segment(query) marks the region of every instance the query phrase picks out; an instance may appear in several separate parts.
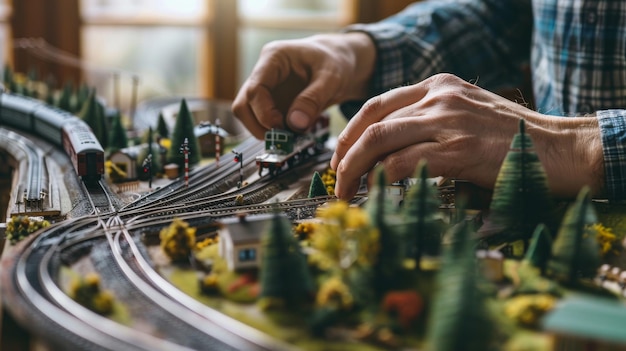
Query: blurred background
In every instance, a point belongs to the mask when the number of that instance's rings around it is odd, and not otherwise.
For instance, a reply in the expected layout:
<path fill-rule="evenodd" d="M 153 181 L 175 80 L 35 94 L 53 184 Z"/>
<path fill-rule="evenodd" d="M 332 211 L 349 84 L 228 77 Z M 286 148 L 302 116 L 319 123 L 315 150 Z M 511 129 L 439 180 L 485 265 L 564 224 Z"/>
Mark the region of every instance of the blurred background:
<path fill-rule="evenodd" d="M 137 101 L 168 96 L 190 96 L 203 98 L 232 100 L 238 88 L 252 68 L 264 43 L 272 40 L 307 36 L 315 33 L 335 31 L 351 23 L 363 23 L 376 21 L 398 11 L 412 1 L 405 0 L 137 0 L 0 0 L 0 59 L 3 65 L 8 65 L 18 72 L 35 72 L 41 79 L 52 80 L 58 89 L 68 82 L 76 86 L 84 83 L 97 89 L 98 94 L 112 105 L 128 112 L 131 103 L 133 86 L 137 85 Z"/>

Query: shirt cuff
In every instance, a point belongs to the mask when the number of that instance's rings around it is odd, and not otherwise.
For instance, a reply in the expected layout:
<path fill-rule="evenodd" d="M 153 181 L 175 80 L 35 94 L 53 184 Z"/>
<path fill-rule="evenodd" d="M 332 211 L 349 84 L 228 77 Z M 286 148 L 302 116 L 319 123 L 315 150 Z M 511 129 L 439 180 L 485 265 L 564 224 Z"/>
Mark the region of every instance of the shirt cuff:
<path fill-rule="evenodd" d="M 605 189 L 608 199 L 621 202 L 626 200 L 626 110 L 623 109 L 600 110 L 596 112 L 601 133 L 604 160 L 605 182 Z"/>

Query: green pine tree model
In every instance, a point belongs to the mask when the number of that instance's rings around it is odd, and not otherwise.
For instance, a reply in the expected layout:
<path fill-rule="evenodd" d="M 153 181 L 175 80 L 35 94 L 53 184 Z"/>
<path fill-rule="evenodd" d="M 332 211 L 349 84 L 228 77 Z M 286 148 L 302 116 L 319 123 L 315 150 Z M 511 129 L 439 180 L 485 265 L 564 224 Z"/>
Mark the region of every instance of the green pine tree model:
<path fill-rule="evenodd" d="M 596 238 L 597 234 L 592 225 L 598 222 L 596 214 L 591 202 L 590 189 L 586 186 L 581 189 L 575 202 L 568 209 L 558 232 L 557 237 L 552 248 L 552 257 L 548 263 L 547 273 L 558 281 L 570 285 L 575 285 L 580 278 L 594 278 L 601 262 L 599 245 Z"/>
<path fill-rule="evenodd" d="M 438 202 L 436 196 L 434 187 L 428 184 L 427 179 L 427 166 L 425 161 L 420 161 L 416 169 L 415 179 L 417 177 L 417 183 L 410 188 L 406 196 L 403 218 L 407 221 L 405 238 L 413 246 L 412 251 L 416 269 L 420 268 L 421 257 L 424 252 L 433 255 L 438 254 L 441 242 L 441 229 L 435 217 L 438 207 Z"/>
<path fill-rule="evenodd" d="M 373 226 L 379 230 L 379 249 L 376 255 L 376 260 L 372 269 L 372 287 L 377 299 L 383 298 L 384 293 L 397 287 L 398 285 L 398 273 L 401 268 L 401 257 L 399 243 L 398 233 L 394 232 L 387 223 L 385 210 L 386 206 L 385 196 L 386 178 L 382 167 L 376 167 L 374 178 L 376 183 L 375 188 L 371 190 L 367 204 L 368 210 Z"/>
<path fill-rule="evenodd" d="M 312 177 L 312 178 L 309 190 L 308 198 L 311 198 L 321 196 L 328 196 L 328 192 L 319 172 L 315 171 Z"/>
<path fill-rule="evenodd" d="M 109 150 L 110 155 L 115 152 L 128 146 L 128 141 L 126 131 L 122 124 L 121 120 L 121 116 L 118 110 L 112 118 L 112 129 L 109 135 L 109 144 L 108 142 Z"/>
<path fill-rule="evenodd" d="M 263 254 L 260 279 L 261 291 L 261 297 L 278 299 L 283 301 L 286 306 L 293 306 L 311 297 L 314 291 L 313 281 L 307 266 L 306 260 L 297 241 L 291 231 L 291 226 L 287 218 L 275 212 L 270 226 L 263 239 Z"/>
<path fill-rule="evenodd" d="M 184 98 L 181 102 L 180 108 L 172 134 L 171 141 L 171 146 L 167 154 L 167 162 L 178 164 L 181 171 L 184 167 L 184 156 L 180 151 L 181 144 L 182 146 L 186 137 L 188 138 L 189 156 L 189 165 L 197 164 L 200 159 L 200 148 L 197 139 L 194 134 L 193 119 L 185 99 Z"/>
<path fill-rule="evenodd" d="M 57 102 L 56 106 L 63 110 L 70 112 L 75 112 L 72 100 L 73 100 L 73 88 L 72 84 L 69 82 L 64 85 L 64 86 L 60 96 Z"/>
<path fill-rule="evenodd" d="M 157 125 L 157 133 L 163 138 L 169 138 L 169 130 L 167 124 L 166 124 L 163 116 L 162 113 L 159 113 Z"/>
<path fill-rule="evenodd" d="M 526 253 L 524 259 L 529 262 L 532 266 L 536 267 L 540 270 L 542 275 L 545 273 L 546 267 L 551 255 L 553 241 L 548 229 L 544 224 L 539 224 L 535 230 L 532 237 L 529 248 Z"/>
<path fill-rule="evenodd" d="M 470 238 L 470 230 L 468 222 L 463 220 L 456 226 L 454 235 L 456 244 L 444 251 L 442 266 L 437 278 L 437 294 L 434 301 L 427 328 L 427 350 L 436 351 L 481 351 L 493 349 L 494 338 L 496 334 L 496 324 L 486 305 L 486 295 L 477 284 L 478 278 L 474 246 Z"/>
<path fill-rule="evenodd" d="M 11 67 L 7 64 L 5 64 L 3 72 L 3 81 L 6 89 L 10 87 L 12 82 L 13 82 L 13 71 Z"/>
<path fill-rule="evenodd" d="M 503 228 L 502 232 L 488 239 L 491 244 L 497 244 L 519 240 L 523 240 L 527 243 L 537 225 L 543 223 L 551 229 L 555 227 L 554 205 L 548 189 L 547 178 L 543 167 L 534 149 L 531 137 L 525 133 L 525 121 L 520 119 L 519 133 L 514 136 L 510 150 L 506 156 L 496 180 L 490 210 L 489 220 Z"/>

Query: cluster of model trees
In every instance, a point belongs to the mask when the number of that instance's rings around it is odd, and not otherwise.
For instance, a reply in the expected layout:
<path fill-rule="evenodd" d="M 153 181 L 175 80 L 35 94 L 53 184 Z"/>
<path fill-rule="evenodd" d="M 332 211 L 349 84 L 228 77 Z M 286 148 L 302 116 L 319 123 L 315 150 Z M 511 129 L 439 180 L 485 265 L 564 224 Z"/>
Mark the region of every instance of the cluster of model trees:
<path fill-rule="evenodd" d="M 14 73 L 8 65 L 3 70 L 3 81 L 5 88 L 14 93 L 39 99 L 51 105 L 75 114 L 87 123 L 102 146 L 107 151 L 109 155 L 127 147 L 129 143 L 127 131 L 120 111 L 116 109 L 108 109 L 103 100 L 98 98 L 96 90 L 82 83 L 76 90 L 72 83 L 66 83 L 61 90 L 55 90 L 55 81 L 51 78 L 40 82 L 34 69 L 26 76 Z M 147 131 L 141 140 L 134 141 L 147 144 L 148 148 L 139 154 L 137 166 L 140 175 L 143 171 L 143 161 L 148 154 L 152 154 L 151 165 L 154 174 L 161 173 L 164 163 L 176 163 L 181 171 L 184 166 L 184 153 L 180 150 L 187 138 L 189 164 L 193 165 L 198 163 L 200 159 L 200 147 L 193 131 L 193 119 L 185 100 L 183 98 L 173 131 L 170 133 L 162 114 L 158 116 L 155 134 Z M 159 146 L 155 148 L 153 144 L 159 145 L 157 141 L 172 138 L 164 162 L 161 161 Z"/>

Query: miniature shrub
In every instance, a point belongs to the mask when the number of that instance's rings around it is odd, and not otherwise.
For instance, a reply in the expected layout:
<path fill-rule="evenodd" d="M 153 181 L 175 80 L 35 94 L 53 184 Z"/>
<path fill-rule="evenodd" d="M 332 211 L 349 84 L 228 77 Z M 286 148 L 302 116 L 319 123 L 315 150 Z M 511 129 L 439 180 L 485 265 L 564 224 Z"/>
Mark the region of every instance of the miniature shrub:
<path fill-rule="evenodd" d="M 50 224 L 48 221 L 38 217 L 18 216 L 13 216 L 7 224 L 6 233 L 5 231 L 6 237 L 13 244 L 15 244 L 34 232 L 42 228 L 47 228 Z"/>
<path fill-rule="evenodd" d="M 105 315 L 110 314 L 113 310 L 113 295 L 108 291 L 101 290 L 100 283 L 100 279 L 98 275 L 94 273 L 90 273 L 83 278 L 73 282 L 73 283 L 70 289 L 70 296 L 77 302 L 83 306 L 99 314 Z"/>

